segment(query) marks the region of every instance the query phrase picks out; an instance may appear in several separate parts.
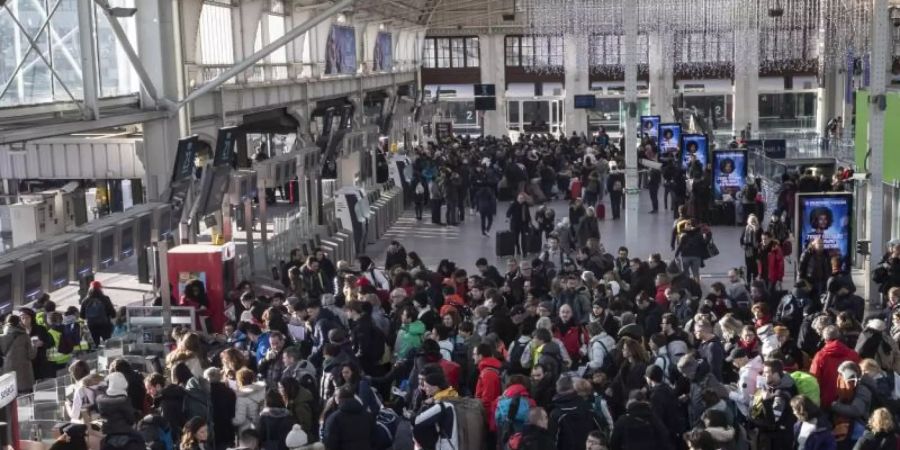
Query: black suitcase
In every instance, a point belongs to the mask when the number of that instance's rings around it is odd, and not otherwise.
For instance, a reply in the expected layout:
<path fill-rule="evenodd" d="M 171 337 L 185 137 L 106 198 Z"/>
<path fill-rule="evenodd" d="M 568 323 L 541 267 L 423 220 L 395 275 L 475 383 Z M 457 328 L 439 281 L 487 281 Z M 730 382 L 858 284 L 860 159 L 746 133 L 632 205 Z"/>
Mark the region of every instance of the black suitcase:
<path fill-rule="evenodd" d="M 496 256 L 500 257 L 511 256 L 515 255 L 515 236 L 511 231 L 505 230 L 503 231 L 497 231 L 496 236 Z"/>

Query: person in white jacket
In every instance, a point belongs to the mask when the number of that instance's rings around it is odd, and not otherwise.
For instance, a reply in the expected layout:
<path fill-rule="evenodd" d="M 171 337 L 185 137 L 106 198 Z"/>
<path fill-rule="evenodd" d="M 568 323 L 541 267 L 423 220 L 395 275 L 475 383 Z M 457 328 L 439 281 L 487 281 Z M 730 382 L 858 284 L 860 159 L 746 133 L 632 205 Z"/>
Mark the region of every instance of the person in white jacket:
<path fill-rule="evenodd" d="M 255 374 L 250 370 L 245 368 L 238 371 L 236 376 L 238 385 L 236 393 L 235 415 L 232 421 L 233 425 L 237 428 L 238 433 L 246 429 L 251 428 L 258 419 L 262 404 L 265 398 L 265 386 L 255 383 Z"/>
<path fill-rule="evenodd" d="M 730 387 L 729 398 L 736 403 L 738 411 L 746 417 L 749 417 L 749 409 L 757 388 L 757 383 L 763 369 L 763 362 L 761 356 L 758 355 L 751 359 L 746 351 L 741 348 L 735 348 L 731 352 L 727 359 L 739 370 L 739 379 L 737 385 Z"/>
<path fill-rule="evenodd" d="M 588 331 L 591 336 L 588 351 L 589 361 L 588 365 L 591 370 L 600 370 L 604 365 L 607 358 L 612 358 L 612 352 L 616 347 L 615 339 L 607 333 L 600 322 L 590 322 L 587 327 Z"/>

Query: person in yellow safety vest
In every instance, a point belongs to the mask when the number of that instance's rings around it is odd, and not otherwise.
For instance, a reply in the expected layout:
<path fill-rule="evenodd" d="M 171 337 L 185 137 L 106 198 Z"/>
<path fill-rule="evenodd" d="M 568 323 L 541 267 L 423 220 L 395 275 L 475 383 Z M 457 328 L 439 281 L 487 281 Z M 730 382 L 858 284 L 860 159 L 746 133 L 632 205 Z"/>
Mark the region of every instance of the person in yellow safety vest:
<path fill-rule="evenodd" d="M 39 325 L 46 327 L 46 311 L 51 311 L 55 310 L 55 305 L 50 299 L 49 294 L 45 293 L 37 300 L 36 300 L 33 306 L 34 310 L 36 311 L 35 322 Z"/>
<path fill-rule="evenodd" d="M 48 331 L 53 340 L 52 346 L 47 349 L 47 360 L 56 366 L 56 370 L 64 369 L 68 364 L 71 359 L 74 346 L 71 341 L 63 333 L 64 329 L 63 324 L 63 315 L 55 311 L 47 314 L 48 327 Z"/>

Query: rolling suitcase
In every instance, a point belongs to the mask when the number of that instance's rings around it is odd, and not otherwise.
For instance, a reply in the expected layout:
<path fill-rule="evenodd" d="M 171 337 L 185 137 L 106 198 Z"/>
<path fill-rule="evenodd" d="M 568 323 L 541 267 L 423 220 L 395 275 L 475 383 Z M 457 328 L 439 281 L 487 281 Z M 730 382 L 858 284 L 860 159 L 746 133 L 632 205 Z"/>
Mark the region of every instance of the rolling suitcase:
<path fill-rule="evenodd" d="M 598 220 L 605 220 L 606 214 L 605 204 L 601 203 L 598 203 L 595 208 L 595 213 Z"/>
<path fill-rule="evenodd" d="M 510 231 L 504 230 L 502 231 L 497 231 L 496 236 L 496 256 L 500 257 L 513 256 L 515 252 L 515 235 Z"/>

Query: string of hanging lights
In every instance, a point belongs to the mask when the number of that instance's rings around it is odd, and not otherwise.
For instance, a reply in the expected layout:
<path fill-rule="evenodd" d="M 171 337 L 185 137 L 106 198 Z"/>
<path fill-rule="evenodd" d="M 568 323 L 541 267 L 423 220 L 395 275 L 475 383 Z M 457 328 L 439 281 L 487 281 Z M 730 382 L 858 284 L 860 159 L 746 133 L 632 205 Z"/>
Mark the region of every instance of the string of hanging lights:
<path fill-rule="evenodd" d="M 698 76 L 720 72 L 723 66 L 737 67 L 748 51 L 758 51 L 761 71 L 808 71 L 830 66 L 845 66 L 849 55 L 863 56 L 869 51 L 872 4 L 867 0 L 635 0 L 628 2 L 617 0 L 519 0 L 519 10 L 523 15 L 527 36 L 587 36 L 588 50 L 577 49 L 575 57 L 585 59 L 583 66 L 596 73 L 619 73 L 624 59 L 623 14 L 638 14 L 639 40 L 637 62 L 646 61 L 648 35 L 660 35 L 661 56 L 675 63 L 679 73 Z M 564 69 L 558 64 L 549 64 L 545 58 L 527 67 L 534 72 L 558 72 Z M 756 42 L 747 42 L 747 36 L 752 36 Z"/>

